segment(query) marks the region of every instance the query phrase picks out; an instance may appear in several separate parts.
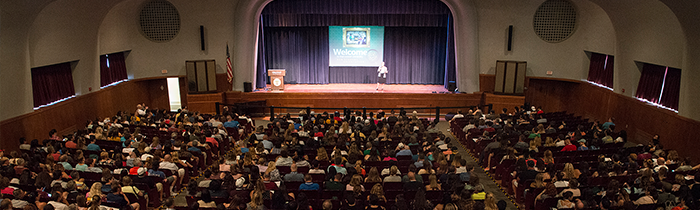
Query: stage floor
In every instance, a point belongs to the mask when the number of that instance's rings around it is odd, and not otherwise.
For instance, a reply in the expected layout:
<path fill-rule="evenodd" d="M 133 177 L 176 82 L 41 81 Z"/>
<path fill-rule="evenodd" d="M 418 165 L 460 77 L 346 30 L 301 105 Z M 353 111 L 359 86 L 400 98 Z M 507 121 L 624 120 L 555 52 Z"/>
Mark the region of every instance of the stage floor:
<path fill-rule="evenodd" d="M 391 84 L 384 85 L 384 90 L 376 90 L 377 84 L 285 84 L 285 89 L 282 91 L 286 93 L 305 92 L 319 92 L 342 93 L 444 93 L 449 91 L 442 85 L 422 85 L 400 84 Z M 273 92 L 261 89 L 257 89 L 256 92 Z M 266 89 L 269 90 L 272 88 L 268 85 Z"/>

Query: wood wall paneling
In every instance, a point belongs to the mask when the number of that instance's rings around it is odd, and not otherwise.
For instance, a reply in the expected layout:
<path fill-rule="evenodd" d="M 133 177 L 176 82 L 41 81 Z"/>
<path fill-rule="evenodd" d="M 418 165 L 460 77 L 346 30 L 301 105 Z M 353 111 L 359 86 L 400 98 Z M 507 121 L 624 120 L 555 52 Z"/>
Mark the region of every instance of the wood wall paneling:
<path fill-rule="evenodd" d="M 630 142 L 648 144 L 651 136 L 658 134 L 665 148 L 677 150 L 682 157 L 690 157 L 697 163 L 700 159 L 700 154 L 693 151 L 694 146 L 698 137 L 693 131 L 700 131 L 700 122 L 680 116 L 674 112 L 647 104 L 634 98 L 625 96 L 603 88 L 587 83 L 542 79 L 531 79 L 526 96 L 526 101 L 544 108 L 546 112 L 557 111 L 566 111 L 593 120 L 606 121 L 610 116 L 615 118 L 616 130 L 626 130 Z"/>
<path fill-rule="evenodd" d="M 495 92 L 494 91 L 495 85 L 495 75 L 491 74 L 479 74 L 479 82 L 480 92 L 491 93 Z"/>
<path fill-rule="evenodd" d="M 167 79 L 159 79 L 157 80 L 149 80 L 147 81 L 149 97 L 150 99 L 150 104 L 146 104 L 152 109 L 170 109 L 168 90 Z"/>
<path fill-rule="evenodd" d="M 221 92 L 232 91 L 233 89 L 233 84 L 229 83 L 227 78 L 227 74 L 225 73 L 223 74 L 216 74 L 216 80 L 217 88 L 217 92 Z M 234 78 L 233 82 L 236 82 Z"/>
<path fill-rule="evenodd" d="M 54 105 L 40 109 L 30 113 L 5 120 L 0 123 L 0 148 L 8 150 L 18 150 L 19 143 L 18 138 L 23 137 L 30 141 L 33 139 L 43 140 L 48 138 L 48 132 L 52 129 L 56 129 L 62 135 L 67 134 L 85 126 L 89 119 L 102 119 L 113 116 L 119 111 L 134 112 L 137 103 L 156 104 L 160 104 L 163 98 L 167 99 L 167 91 L 151 91 L 150 88 L 157 86 L 165 81 L 164 77 L 156 79 L 144 79 L 128 81 L 87 94 L 76 97 Z"/>
<path fill-rule="evenodd" d="M 384 111 L 388 112 L 392 109 L 398 110 L 399 108 L 404 107 L 408 109 L 416 107 L 444 107 L 477 106 L 481 101 L 482 93 L 468 94 L 394 94 L 372 93 L 278 93 L 264 92 L 246 93 L 238 91 L 230 91 L 223 93 L 223 103 L 232 104 L 243 102 L 260 101 L 266 101 L 267 106 L 288 107 L 306 107 L 329 108 L 336 107 L 342 109 L 342 107 L 357 108 L 367 107 L 384 108 Z M 216 94 L 188 95 L 190 110 L 205 113 L 214 113 L 215 109 L 211 108 L 212 106 L 220 97 Z M 521 96 L 506 96 L 486 94 L 484 103 L 488 104 L 493 103 L 495 108 L 501 109 L 507 107 L 511 107 L 522 105 L 525 97 Z M 442 108 L 441 113 L 455 112 L 459 109 L 446 109 Z M 420 110 L 419 113 L 435 113 L 434 109 L 428 110 Z M 286 113 L 287 109 L 278 109 L 275 113 Z M 376 109 L 372 110 L 371 109 L 367 112 L 376 112 Z M 213 95 L 215 95 L 216 99 L 209 98 Z"/>
<path fill-rule="evenodd" d="M 216 104 L 217 102 L 221 103 L 224 102 L 223 97 L 225 93 L 209 93 L 205 94 L 187 94 L 188 102 L 188 110 L 203 113 L 214 114 L 216 109 Z"/>

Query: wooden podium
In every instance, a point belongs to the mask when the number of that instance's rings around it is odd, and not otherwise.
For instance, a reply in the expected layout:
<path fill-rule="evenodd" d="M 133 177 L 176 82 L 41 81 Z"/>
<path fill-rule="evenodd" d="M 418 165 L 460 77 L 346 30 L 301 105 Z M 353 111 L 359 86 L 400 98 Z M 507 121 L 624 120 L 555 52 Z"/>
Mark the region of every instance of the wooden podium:
<path fill-rule="evenodd" d="M 272 91 L 280 91 L 284 90 L 284 79 L 285 73 L 286 75 L 285 69 L 269 69 L 268 71 L 268 75 L 270 78 L 270 83 L 272 87 Z"/>

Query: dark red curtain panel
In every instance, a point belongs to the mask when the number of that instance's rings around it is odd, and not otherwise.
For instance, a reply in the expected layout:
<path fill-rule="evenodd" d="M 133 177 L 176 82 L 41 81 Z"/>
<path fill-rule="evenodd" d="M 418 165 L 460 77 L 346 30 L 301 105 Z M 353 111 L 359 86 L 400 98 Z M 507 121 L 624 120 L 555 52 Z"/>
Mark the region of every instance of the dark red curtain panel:
<path fill-rule="evenodd" d="M 674 68 L 668 68 L 664 85 L 663 92 L 661 97 L 660 104 L 672 109 L 678 110 L 679 98 L 680 94 L 681 78 L 681 70 Z"/>
<path fill-rule="evenodd" d="M 601 84 L 607 87 L 612 88 L 613 88 L 614 70 L 614 56 L 610 55 L 607 55 L 607 59 L 604 71 L 602 75 L 604 75 L 600 80 L 599 84 Z"/>
<path fill-rule="evenodd" d="M 34 107 L 38 107 L 65 98 L 75 95 L 75 91 L 72 76 L 71 67 L 71 63 L 64 63 L 55 65 L 33 68 L 31 69 Z"/>
<path fill-rule="evenodd" d="M 101 86 L 103 87 L 112 83 L 122 80 L 127 79 L 127 75 L 125 61 L 125 57 L 123 51 L 118 53 L 110 54 L 106 56 L 104 55 L 100 56 L 100 60 Z M 109 67 L 107 64 L 107 60 L 109 60 Z"/>
<path fill-rule="evenodd" d="M 600 84 L 599 80 L 602 76 L 604 70 L 606 55 L 596 53 L 592 53 L 590 60 L 588 79 L 588 81 L 594 82 Z"/>
<path fill-rule="evenodd" d="M 592 53 L 590 60 L 590 64 L 588 77 L 588 81 L 594 82 L 601 85 L 611 88 L 613 88 L 613 75 L 614 57 L 603 54 L 596 53 Z"/>
<path fill-rule="evenodd" d="M 645 99 L 652 102 L 657 103 L 660 95 L 663 84 L 666 67 L 657 65 L 649 64 L 644 63 L 643 67 L 642 74 L 639 81 L 635 97 Z"/>
<path fill-rule="evenodd" d="M 111 83 L 112 82 L 108 82 L 112 79 L 110 79 L 111 76 L 109 72 L 109 68 L 107 64 L 107 56 L 105 55 L 101 55 L 100 58 L 100 69 L 101 85 L 99 86 L 103 87 Z"/>

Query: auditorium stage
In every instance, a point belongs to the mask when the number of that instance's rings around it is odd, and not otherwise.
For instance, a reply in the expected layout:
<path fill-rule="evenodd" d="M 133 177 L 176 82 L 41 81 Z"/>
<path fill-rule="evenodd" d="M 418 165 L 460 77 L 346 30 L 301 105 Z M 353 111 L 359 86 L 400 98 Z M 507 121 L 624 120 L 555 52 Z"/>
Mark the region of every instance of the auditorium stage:
<path fill-rule="evenodd" d="M 401 84 L 390 84 L 384 85 L 384 89 L 376 90 L 377 84 L 286 84 L 283 91 L 285 93 L 313 93 L 311 92 L 320 93 L 446 93 L 449 91 L 442 85 L 423 85 Z M 271 87 L 269 84 L 266 89 L 256 89 L 256 92 L 271 92 Z"/>
<path fill-rule="evenodd" d="M 305 107 L 316 108 L 334 108 L 341 111 L 345 107 L 356 109 L 366 107 L 368 111 L 376 112 L 380 108 L 386 111 L 404 108 L 414 111 L 410 108 L 429 108 L 427 109 L 416 109 L 419 114 L 432 114 L 436 112 L 436 107 L 441 107 L 440 114 L 455 112 L 460 109 L 465 110 L 469 108 L 459 108 L 447 109 L 443 107 L 466 107 L 493 104 L 493 110 L 498 110 L 522 105 L 524 101 L 524 96 L 508 96 L 477 92 L 473 93 L 457 93 L 449 92 L 441 85 L 386 85 L 384 91 L 375 90 L 376 84 L 329 84 L 325 85 L 286 85 L 284 91 L 278 92 L 261 90 L 250 92 L 231 91 L 205 94 L 188 94 L 187 105 L 190 110 L 206 113 L 215 113 L 217 103 L 232 105 L 249 102 L 261 102 L 267 107 L 264 112 L 269 113 L 271 105 L 275 107 L 275 113 L 294 113 Z M 287 109 L 278 107 L 299 107 Z"/>

